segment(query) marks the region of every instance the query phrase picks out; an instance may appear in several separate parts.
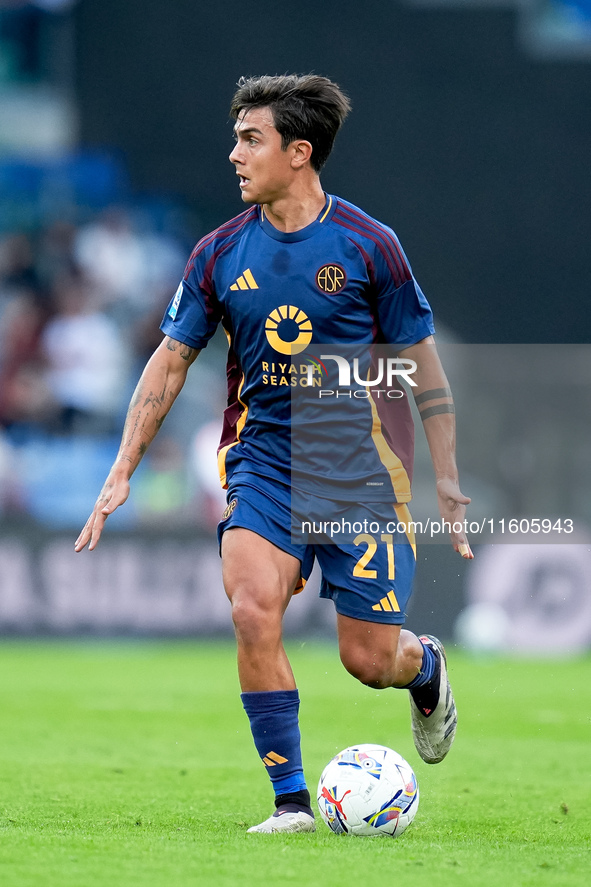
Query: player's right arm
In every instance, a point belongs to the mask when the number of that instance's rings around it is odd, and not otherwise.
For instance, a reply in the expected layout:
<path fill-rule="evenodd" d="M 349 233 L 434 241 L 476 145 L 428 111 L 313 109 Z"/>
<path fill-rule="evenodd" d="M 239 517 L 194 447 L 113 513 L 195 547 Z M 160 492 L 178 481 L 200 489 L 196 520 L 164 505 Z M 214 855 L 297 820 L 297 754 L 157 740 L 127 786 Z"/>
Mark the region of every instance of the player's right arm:
<path fill-rule="evenodd" d="M 75 544 L 75 550 L 80 551 L 88 545 L 89 550 L 94 549 L 98 543 L 107 517 L 128 499 L 130 487 L 130 479 L 151 442 L 162 425 L 171 407 L 183 386 L 190 366 L 199 354 L 199 350 L 166 336 L 146 365 L 130 403 L 128 410 L 119 451 L 91 514 Z"/>

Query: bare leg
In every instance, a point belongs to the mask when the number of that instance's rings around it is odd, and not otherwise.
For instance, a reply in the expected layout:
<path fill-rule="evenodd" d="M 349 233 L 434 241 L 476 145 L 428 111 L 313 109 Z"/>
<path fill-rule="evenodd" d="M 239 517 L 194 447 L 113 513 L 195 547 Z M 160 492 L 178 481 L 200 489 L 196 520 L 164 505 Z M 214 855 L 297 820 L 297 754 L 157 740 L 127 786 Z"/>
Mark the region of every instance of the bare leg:
<path fill-rule="evenodd" d="M 300 561 L 253 532 L 244 528 L 231 528 L 224 533 L 222 543 L 223 575 L 226 592 L 231 602 L 238 649 L 238 667 L 244 707 L 249 719 L 255 745 L 268 772 L 275 791 L 276 812 L 265 821 L 250 828 L 249 832 L 263 833 L 315 831 L 315 824 L 302 767 L 298 718 L 299 700 L 292 671 L 282 643 L 282 619 L 300 575 Z"/>
<path fill-rule="evenodd" d="M 389 687 L 406 688 L 420 673 L 423 662 L 423 644 L 414 634 L 395 625 L 377 624 L 338 615 L 339 648 L 342 662 L 347 670 L 364 684 L 379 689 Z M 437 639 L 427 636 L 424 644 L 438 657 L 438 668 L 433 677 L 423 677 L 424 683 L 410 692 L 412 733 L 416 748 L 423 760 L 428 763 L 439 763 L 447 754 L 453 742 L 456 730 L 457 718 L 455 704 L 449 683 L 443 647 Z"/>
<path fill-rule="evenodd" d="M 239 679 L 243 692 L 254 692 L 295 689 L 295 681 L 282 641 L 282 619 L 300 575 L 300 563 L 298 559 L 280 549 L 254 532 L 244 528 L 231 528 L 224 533 L 222 540 L 222 560 L 224 585 L 231 604 L 237 642 Z"/>
<path fill-rule="evenodd" d="M 369 622 L 352 618 L 338 614 L 337 620 L 340 656 L 345 668 L 362 683 L 379 689 L 389 687 L 406 687 L 420 672 L 423 656 L 423 646 L 415 635 L 397 625 Z"/>

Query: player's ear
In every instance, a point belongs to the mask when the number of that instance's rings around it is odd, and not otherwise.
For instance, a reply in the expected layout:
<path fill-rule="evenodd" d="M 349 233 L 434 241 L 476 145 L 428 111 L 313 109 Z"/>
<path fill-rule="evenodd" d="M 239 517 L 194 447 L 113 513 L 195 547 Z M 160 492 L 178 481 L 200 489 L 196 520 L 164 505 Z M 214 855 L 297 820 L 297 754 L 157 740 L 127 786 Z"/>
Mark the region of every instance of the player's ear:
<path fill-rule="evenodd" d="M 306 140 L 295 140 L 290 147 L 292 151 L 292 166 L 295 168 L 300 168 L 306 164 L 310 160 L 312 153 L 312 144 Z"/>

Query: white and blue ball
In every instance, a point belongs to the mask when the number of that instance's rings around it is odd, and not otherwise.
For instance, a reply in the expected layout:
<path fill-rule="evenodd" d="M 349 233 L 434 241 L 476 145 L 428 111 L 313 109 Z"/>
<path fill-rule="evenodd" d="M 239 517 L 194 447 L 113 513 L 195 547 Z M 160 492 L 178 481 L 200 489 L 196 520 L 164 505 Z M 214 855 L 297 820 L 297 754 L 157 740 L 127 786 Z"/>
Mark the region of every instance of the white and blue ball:
<path fill-rule="evenodd" d="M 398 837 L 411 824 L 417 812 L 419 801 L 419 788 L 414 772 L 405 759 L 392 749 L 376 744 L 363 744 L 345 749 L 333 758 L 324 769 L 318 785 L 317 799 L 321 817 L 334 833 L 361 836 L 383 836 Z"/>

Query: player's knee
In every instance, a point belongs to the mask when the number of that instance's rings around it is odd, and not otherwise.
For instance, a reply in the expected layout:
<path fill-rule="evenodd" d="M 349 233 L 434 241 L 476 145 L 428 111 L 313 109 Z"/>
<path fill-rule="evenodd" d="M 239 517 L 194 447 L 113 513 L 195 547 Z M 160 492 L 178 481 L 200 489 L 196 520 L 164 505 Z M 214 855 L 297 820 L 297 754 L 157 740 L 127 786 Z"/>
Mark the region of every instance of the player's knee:
<path fill-rule="evenodd" d="M 255 594 L 249 594 L 247 590 L 246 593 L 237 593 L 232 598 L 232 618 L 237 638 L 243 645 L 252 646 L 267 643 L 270 637 L 281 633 L 282 614 L 280 608 L 272 605 L 269 601 L 265 601 Z"/>
<path fill-rule="evenodd" d="M 393 681 L 393 664 L 391 655 L 382 651 L 367 651 L 363 649 L 356 649 L 352 650 L 341 650 L 341 661 L 348 672 L 363 684 L 376 689 L 381 689 L 391 686 Z"/>

